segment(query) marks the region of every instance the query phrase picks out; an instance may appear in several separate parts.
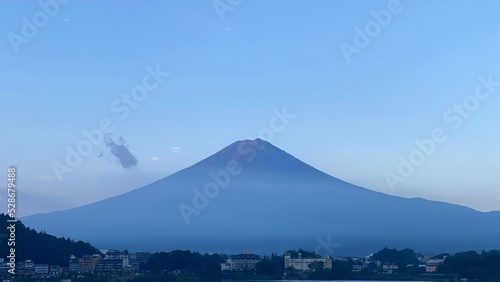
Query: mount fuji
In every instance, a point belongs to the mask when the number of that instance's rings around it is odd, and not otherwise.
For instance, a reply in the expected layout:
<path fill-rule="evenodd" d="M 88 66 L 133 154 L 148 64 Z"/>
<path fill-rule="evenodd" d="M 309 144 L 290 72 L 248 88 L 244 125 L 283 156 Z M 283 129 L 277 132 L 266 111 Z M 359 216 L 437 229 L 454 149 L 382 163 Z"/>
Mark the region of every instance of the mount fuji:
<path fill-rule="evenodd" d="M 282 252 L 286 250 L 300 248 L 314 250 L 323 255 L 365 255 L 384 247 L 411 248 L 424 252 L 432 252 L 491 249 L 500 247 L 500 212 L 481 212 L 462 206 L 416 198 L 409 199 L 380 193 L 345 182 L 320 171 L 267 142 L 260 139 L 235 142 L 209 157 L 191 166 L 158 181 L 121 195 L 77 208 L 25 217 L 21 220 L 28 226 L 52 234 L 87 241 L 100 248 L 110 248 L 153 251 L 179 249 L 188 249 L 203 252 L 219 252 L 234 253 L 244 249 L 259 253 Z"/>

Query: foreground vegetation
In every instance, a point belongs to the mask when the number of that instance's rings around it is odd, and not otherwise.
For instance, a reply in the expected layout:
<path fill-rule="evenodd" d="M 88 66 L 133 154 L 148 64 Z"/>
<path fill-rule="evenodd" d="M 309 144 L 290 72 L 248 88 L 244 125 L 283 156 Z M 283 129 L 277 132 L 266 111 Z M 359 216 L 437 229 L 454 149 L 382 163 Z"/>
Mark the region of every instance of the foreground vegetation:
<path fill-rule="evenodd" d="M 76 242 L 68 238 L 60 238 L 26 227 L 19 219 L 15 224 L 15 234 L 16 238 L 15 246 L 9 246 L 7 241 L 8 237 L 6 233 L 0 233 L 0 235 L 4 235 L 0 239 L 0 257 L 6 258 L 10 253 L 10 248 L 15 247 L 15 251 L 16 261 L 23 261 L 29 259 L 38 262 L 43 262 L 51 265 L 68 266 L 70 254 L 79 257 L 85 255 L 100 254 L 99 250 L 88 243 L 81 241 Z M 2 232 L 8 232 L 7 228 L 10 224 L 7 220 L 12 219 L 4 214 L 0 214 L 0 230 L 5 230 Z"/>

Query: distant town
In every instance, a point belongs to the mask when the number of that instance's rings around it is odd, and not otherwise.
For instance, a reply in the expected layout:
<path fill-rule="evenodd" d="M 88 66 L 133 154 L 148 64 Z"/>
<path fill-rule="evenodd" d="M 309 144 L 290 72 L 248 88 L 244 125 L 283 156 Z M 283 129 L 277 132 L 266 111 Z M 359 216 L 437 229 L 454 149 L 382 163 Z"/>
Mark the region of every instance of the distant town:
<path fill-rule="evenodd" d="M 4 282 L 22 279 L 40 279 L 67 282 L 74 280 L 109 281 L 110 278 L 141 281 L 156 281 L 165 279 L 171 281 L 188 279 L 193 280 L 215 280 L 227 278 L 234 279 L 302 279 L 362 279 L 392 280 L 396 279 L 465 281 L 499 279 L 498 265 L 487 272 L 488 264 L 491 268 L 495 262 L 500 262 L 500 251 L 492 251 L 479 254 L 475 252 L 460 253 L 453 255 L 443 254 L 433 257 L 421 255 L 409 249 L 399 250 L 386 248 L 376 253 L 365 257 L 323 257 L 312 252 L 301 250 L 266 256 L 262 256 L 246 251 L 231 255 L 207 254 L 203 255 L 189 251 L 173 251 L 169 253 L 131 252 L 124 250 L 105 250 L 100 253 L 85 255 L 78 257 L 73 255 L 69 257 L 65 266 L 48 264 L 43 261 L 24 260 L 17 263 L 14 275 L 8 270 L 12 268 L 6 259 L 0 257 L 0 274 Z M 478 261 L 484 261 L 484 269 L 479 269 Z M 464 262 L 475 268 L 471 271 Z M 482 275 L 489 275 L 492 277 L 478 277 Z"/>

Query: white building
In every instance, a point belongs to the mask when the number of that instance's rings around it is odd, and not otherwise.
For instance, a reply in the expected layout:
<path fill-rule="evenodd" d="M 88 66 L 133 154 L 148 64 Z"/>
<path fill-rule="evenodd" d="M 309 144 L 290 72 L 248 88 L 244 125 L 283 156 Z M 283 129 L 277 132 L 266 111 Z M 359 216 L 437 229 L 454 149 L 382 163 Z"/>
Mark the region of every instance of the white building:
<path fill-rule="evenodd" d="M 225 266 L 221 265 L 221 269 L 229 270 L 227 269 L 229 264 L 230 266 L 230 270 L 233 271 L 252 271 L 256 269 L 256 264 L 261 261 L 261 258 L 257 255 L 249 253 L 245 251 L 244 251 L 240 254 L 236 255 L 232 255 L 230 259 L 227 260 Z"/>
<path fill-rule="evenodd" d="M 312 264 L 316 264 L 321 263 L 323 264 L 323 269 L 332 269 L 332 259 L 330 258 L 302 258 L 302 257 L 301 253 L 298 254 L 298 258 L 291 258 L 291 254 L 290 253 L 286 253 L 284 257 L 285 270 L 287 268 L 293 267 L 295 270 L 306 271 L 313 269 L 311 267 Z"/>
<path fill-rule="evenodd" d="M 221 266 L 221 270 L 224 271 L 231 271 L 231 259 L 229 259 L 225 262 L 220 264 Z"/>
<path fill-rule="evenodd" d="M 362 265 L 357 264 L 353 264 L 352 267 L 352 272 L 358 272 L 362 271 L 363 267 Z"/>
<path fill-rule="evenodd" d="M 425 267 L 426 267 L 426 272 L 431 273 L 433 273 L 437 271 L 438 267 L 444 263 L 445 258 L 441 259 L 432 259 L 428 260 Z"/>
<path fill-rule="evenodd" d="M 127 251 L 121 250 L 116 250 L 110 249 L 112 250 L 108 250 L 105 254 L 105 259 L 121 259 L 122 261 L 122 267 L 130 266 L 129 265 L 129 255 Z"/>
<path fill-rule="evenodd" d="M 22 275 L 33 275 L 34 273 L 34 267 L 35 265 L 33 261 L 29 260 L 25 260 L 24 262 L 20 262 L 17 268 L 18 269 L 18 273 Z"/>
<path fill-rule="evenodd" d="M 74 255 L 71 255 L 69 261 L 69 272 L 78 272 L 79 261 L 78 257 L 77 259 Z"/>
<path fill-rule="evenodd" d="M 398 270 L 399 268 L 399 266 L 394 264 L 384 264 L 383 267 L 383 273 L 386 274 L 392 274 Z"/>

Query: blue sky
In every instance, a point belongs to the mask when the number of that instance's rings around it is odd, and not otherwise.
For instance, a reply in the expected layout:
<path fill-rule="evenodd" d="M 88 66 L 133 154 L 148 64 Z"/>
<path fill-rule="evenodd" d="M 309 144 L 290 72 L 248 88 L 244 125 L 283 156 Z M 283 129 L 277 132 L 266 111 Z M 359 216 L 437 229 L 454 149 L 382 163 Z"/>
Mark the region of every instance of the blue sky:
<path fill-rule="evenodd" d="M 17 166 L 19 191 L 18 214 L 24 215 L 74 207 L 126 192 L 168 175 L 208 156 L 232 142 L 253 137 L 269 125 L 276 108 L 296 115 L 283 131 L 274 133 L 272 143 L 317 168 L 339 178 L 374 190 L 405 197 L 420 197 L 465 205 L 482 211 L 499 210 L 500 156 L 500 89 L 480 102 L 457 129 L 442 117 L 445 112 L 474 95 L 482 77 L 500 82 L 499 2 L 495 1 L 355 1 L 219 1 L 225 5 L 236 4 L 221 17 L 211 1 L 70 1 L 42 1 L 1 2 L 0 80 L 2 87 L 0 167 Z M 74 147 L 85 138 L 81 131 L 98 128 L 102 119 L 110 119 L 114 127 L 112 138 L 122 137 L 138 162 L 133 168 L 124 169 L 103 143 L 93 147 L 90 155 L 59 181 L 52 167 L 54 162 L 64 163 L 67 146 Z M 399 156 L 406 158 L 417 149 L 414 140 L 430 138 L 436 128 L 443 129 L 447 137 L 406 180 L 391 188 L 386 179 L 386 172 L 396 172 L 400 163 Z M 148 67 L 170 73 L 123 120 L 111 107 L 114 101 L 144 82 Z M 390 12 L 390 21 L 379 29 L 365 46 L 347 60 L 340 46 L 345 43 L 355 47 L 356 28 L 364 30 L 381 10 Z M 57 3 L 58 10 L 28 38 L 23 35 L 24 17 L 32 23 L 45 11 L 40 3 Z M 24 43 L 12 44 L 13 36 L 25 37 Z M 387 10 L 395 5 L 399 8 L 396 14 Z"/>

